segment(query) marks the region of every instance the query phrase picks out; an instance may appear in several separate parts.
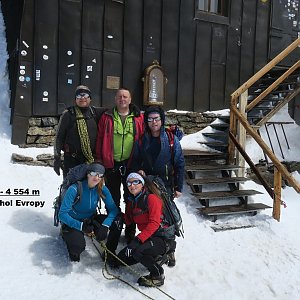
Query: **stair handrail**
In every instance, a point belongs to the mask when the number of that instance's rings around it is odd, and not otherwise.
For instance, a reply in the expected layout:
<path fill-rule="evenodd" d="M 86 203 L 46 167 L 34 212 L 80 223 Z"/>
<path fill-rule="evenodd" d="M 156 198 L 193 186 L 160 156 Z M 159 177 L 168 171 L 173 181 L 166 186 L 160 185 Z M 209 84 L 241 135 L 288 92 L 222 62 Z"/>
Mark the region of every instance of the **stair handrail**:
<path fill-rule="evenodd" d="M 299 194 L 300 192 L 300 185 L 277 158 L 269 147 L 265 143 L 254 128 L 250 124 L 247 119 L 247 111 L 253 107 L 264 97 L 295 70 L 300 66 L 300 59 L 287 71 L 283 74 L 265 91 L 255 99 L 255 103 L 247 107 L 248 90 L 252 85 L 268 72 L 294 50 L 300 46 L 300 37 L 299 37 L 265 66 L 242 85 L 237 90 L 231 94 L 230 113 L 230 124 L 229 135 L 234 138 L 230 138 L 228 148 L 229 155 L 228 156 L 228 162 L 232 164 L 235 158 L 235 147 L 238 151 L 237 159 L 240 163 L 240 156 L 243 156 L 243 151 L 239 151 L 245 147 L 245 138 L 247 132 L 254 139 L 274 164 L 274 194 L 273 217 L 279 221 L 280 217 L 281 189 L 281 175 L 283 175 L 291 187 L 292 186 Z M 233 141 L 236 136 L 239 136 L 239 141 L 237 141 L 241 147 L 237 147 Z M 288 97 L 289 102 L 299 91 L 297 88 L 293 94 Z M 282 105 L 287 103 L 287 101 L 283 101 Z M 238 103 L 238 99 L 240 98 L 239 106 Z"/>
<path fill-rule="evenodd" d="M 248 89 L 258 80 L 268 72 L 275 66 L 300 45 L 300 37 L 297 39 L 281 52 L 266 65 L 256 73 L 242 85 L 235 91 L 231 94 L 231 98 L 233 99 L 237 99 L 240 95 Z"/>

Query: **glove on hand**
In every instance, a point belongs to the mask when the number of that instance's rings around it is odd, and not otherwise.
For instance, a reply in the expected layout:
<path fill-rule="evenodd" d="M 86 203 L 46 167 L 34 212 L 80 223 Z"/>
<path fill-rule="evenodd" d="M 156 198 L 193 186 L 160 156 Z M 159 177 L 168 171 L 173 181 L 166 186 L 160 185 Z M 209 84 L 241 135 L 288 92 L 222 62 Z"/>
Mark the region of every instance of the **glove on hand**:
<path fill-rule="evenodd" d="M 101 241 L 105 240 L 107 236 L 109 228 L 110 227 L 108 227 L 104 225 L 100 225 L 100 226 L 97 231 L 96 236 L 96 240 L 100 242 Z"/>
<path fill-rule="evenodd" d="M 94 228 L 90 219 L 85 219 L 84 221 L 83 219 L 82 230 L 85 234 L 91 234 L 93 232 Z"/>
<path fill-rule="evenodd" d="M 60 174 L 60 169 L 62 166 L 62 164 L 60 156 L 55 156 L 54 159 L 54 170 L 59 177 Z"/>
<path fill-rule="evenodd" d="M 141 243 L 139 239 L 136 236 L 129 244 L 126 249 L 125 254 L 125 256 L 130 257 L 131 257 L 133 252 L 138 248 Z"/>

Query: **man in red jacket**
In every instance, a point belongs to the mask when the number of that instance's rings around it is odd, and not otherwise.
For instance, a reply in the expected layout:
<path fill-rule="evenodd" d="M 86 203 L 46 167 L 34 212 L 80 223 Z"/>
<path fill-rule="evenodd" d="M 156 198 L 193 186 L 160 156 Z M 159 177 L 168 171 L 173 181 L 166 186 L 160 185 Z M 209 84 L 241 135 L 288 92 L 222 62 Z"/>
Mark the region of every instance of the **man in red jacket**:
<path fill-rule="evenodd" d="M 131 164 L 133 152 L 133 146 L 136 141 L 140 139 L 144 131 L 144 121 L 143 116 L 137 106 L 131 103 L 131 95 L 129 90 L 125 88 L 120 88 L 117 92 L 115 98 L 115 107 L 105 112 L 101 117 L 98 124 L 98 132 L 96 144 L 96 160 L 106 167 L 106 184 L 110 191 L 117 206 L 120 207 L 120 202 L 121 194 L 120 190 L 121 184 L 123 184 L 124 196 L 124 200 L 126 201 L 128 193 L 126 185 L 126 177 Z M 135 229 L 132 228 L 125 228 L 125 235 L 129 240 L 134 237 Z"/>

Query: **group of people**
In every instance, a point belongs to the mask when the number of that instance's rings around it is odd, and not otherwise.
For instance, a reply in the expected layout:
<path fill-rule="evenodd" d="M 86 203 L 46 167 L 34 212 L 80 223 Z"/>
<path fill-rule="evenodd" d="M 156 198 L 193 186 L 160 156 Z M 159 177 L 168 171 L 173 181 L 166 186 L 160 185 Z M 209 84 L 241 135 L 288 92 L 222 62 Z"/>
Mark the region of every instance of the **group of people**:
<path fill-rule="evenodd" d="M 184 169 L 184 159 L 179 140 L 175 134 L 165 129 L 165 114 L 160 106 L 149 106 L 143 114 L 138 107 L 131 102 L 131 95 L 128 89 L 122 88 L 117 91 L 115 98 L 115 107 L 111 109 L 98 108 L 91 106 L 92 95 L 90 90 L 87 86 L 79 85 L 75 93 L 75 105 L 67 109 L 62 115 L 58 125 L 54 148 L 54 170 L 59 175 L 62 168 L 64 178 L 69 170 L 79 164 L 88 163 L 88 168 L 86 178 L 82 183 L 81 201 L 75 201 L 78 187 L 75 183 L 69 187 L 63 199 L 59 214 L 59 219 L 62 225 L 62 237 L 66 243 L 69 255 L 71 261 L 80 261 L 80 254 L 85 250 L 85 243 L 84 234 L 95 236 L 98 241 L 106 241 L 106 246 L 110 253 L 115 254 L 124 223 L 127 246 L 118 253 L 118 257 L 127 264 L 141 263 L 149 270 L 150 274 L 144 277 L 139 278 L 138 283 L 143 286 L 162 285 L 164 281 L 164 270 L 156 258 L 167 254 L 169 266 L 175 266 L 175 237 L 164 237 L 160 232 L 163 216 L 163 203 L 153 183 L 147 179 L 147 175 L 157 175 L 161 177 L 169 193 L 175 198 L 181 195 L 183 185 Z M 112 255 L 108 255 L 107 262 L 113 267 L 119 267 L 121 262 Z M 121 196 L 121 185 L 123 185 L 123 197 L 125 204 L 125 213 L 121 212 L 120 204 Z M 101 214 L 97 208 L 103 200 L 107 214 Z M 64 152 L 63 161 L 60 155 Z M 139 233 L 135 234 L 137 226 Z"/>

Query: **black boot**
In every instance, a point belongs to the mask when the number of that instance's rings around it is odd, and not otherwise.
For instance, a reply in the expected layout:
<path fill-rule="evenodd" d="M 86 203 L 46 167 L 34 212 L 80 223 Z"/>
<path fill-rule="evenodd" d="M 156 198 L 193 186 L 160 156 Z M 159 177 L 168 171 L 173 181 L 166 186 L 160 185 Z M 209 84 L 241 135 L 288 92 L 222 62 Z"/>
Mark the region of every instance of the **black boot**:
<path fill-rule="evenodd" d="M 169 252 L 168 255 L 168 266 L 170 267 L 174 267 L 176 265 L 175 252 L 173 251 L 171 252 Z"/>
<path fill-rule="evenodd" d="M 69 253 L 69 257 L 71 261 L 75 262 L 79 262 L 80 260 L 80 255 L 79 254 L 75 254 Z"/>

